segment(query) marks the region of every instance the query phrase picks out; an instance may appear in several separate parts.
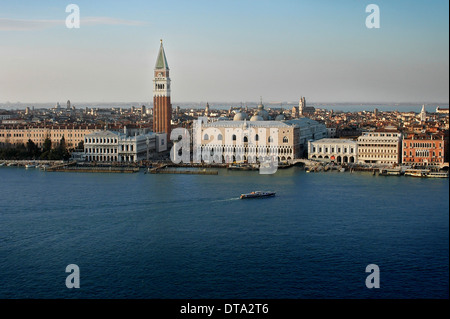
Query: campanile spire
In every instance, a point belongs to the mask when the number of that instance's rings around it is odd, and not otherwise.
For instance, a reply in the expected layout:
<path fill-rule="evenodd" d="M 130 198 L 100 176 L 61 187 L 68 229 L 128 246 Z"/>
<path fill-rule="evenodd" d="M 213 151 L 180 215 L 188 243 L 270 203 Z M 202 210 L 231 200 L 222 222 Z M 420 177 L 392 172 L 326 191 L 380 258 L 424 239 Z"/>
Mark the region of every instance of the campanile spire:
<path fill-rule="evenodd" d="M 162 38 L 160 41 L 160 47 L 155 66 L 153 84 L 153 104 L 154 108 L 153 113 L 153 131 L 157 133 L 162 132 L 167 133 L 167 139 L 170 139 L 171 126 L 172 108 L 170 97 L 170 85 L 169 68 L 163 45 Z"/>

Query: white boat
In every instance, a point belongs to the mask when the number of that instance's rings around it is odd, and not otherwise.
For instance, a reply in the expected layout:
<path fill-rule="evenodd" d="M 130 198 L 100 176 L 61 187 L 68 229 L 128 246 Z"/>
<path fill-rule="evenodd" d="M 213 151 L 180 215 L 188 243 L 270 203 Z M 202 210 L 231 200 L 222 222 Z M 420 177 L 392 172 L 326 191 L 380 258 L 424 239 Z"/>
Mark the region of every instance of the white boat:
<path fill-rule="evenodd" d="M 6 164 L 4 163 L 0 163 L 0 167 L 4 166 Z"/>
<path fill-rule="evenodd" d="M 430 171 L 431 170 L 413 169 L 407 169 L 404 174 L 405 176 L 420 177 L 426 177 L 426 176 Z"/>
<path fill-rule="evenodd" d="M 255 191 L 247 194 L 241 194 L 240 199 L 241 199 L 260 198 L 276 196 L 274 195 L 277 193 L 273 192 Z"/>
<path fill-rule="evenodd" d="M 447 178 L 449 177 L 449 173 L 447 172 L 428 172 L 430 173 L 426 174 L 426 177 L 431 178 Z"/>
<path fill-rule="evenodd" d="M 26 165 L 25 166 L 26 169 L 32 168 L 35 168 L 37 166 L 33 164 L 28 164 Z"/>

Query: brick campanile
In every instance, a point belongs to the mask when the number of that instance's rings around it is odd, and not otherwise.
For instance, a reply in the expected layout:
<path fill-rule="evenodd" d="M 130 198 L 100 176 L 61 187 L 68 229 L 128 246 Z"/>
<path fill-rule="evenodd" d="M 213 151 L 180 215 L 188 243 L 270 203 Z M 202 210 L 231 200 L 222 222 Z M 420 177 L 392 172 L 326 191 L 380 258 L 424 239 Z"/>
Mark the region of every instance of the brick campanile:
<path fill-rule="evenodd" d="M 167 139 L 170 140 L 171 127 L 172 107 L 170 97 L 170 84 L 169 69 L 163 46 L 161 39 L 161 44 L 154 71 L 153 88 L 153 131 L 157 133 L 163 132 L 167 133 Z"/>

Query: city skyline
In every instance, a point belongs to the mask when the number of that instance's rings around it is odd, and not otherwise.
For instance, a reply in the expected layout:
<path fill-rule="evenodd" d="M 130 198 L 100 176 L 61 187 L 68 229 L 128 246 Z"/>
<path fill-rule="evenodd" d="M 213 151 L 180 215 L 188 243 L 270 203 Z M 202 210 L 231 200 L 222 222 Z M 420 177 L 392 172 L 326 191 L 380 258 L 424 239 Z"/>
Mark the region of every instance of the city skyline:
<path fill-rule="evenodd" d="M 26 1 L 19 3 L 0 3 L 0 36 L 2 43 L 0 54 L 0 102 L 45 103 L 52 101 L 64 103 L 68 99 L 82 103 L 94 103 L 138 101 L 151 101 L 154 63 L 157 57 L 159 40 L 163 38 L 167 56 L 170 63 L 174 103 L 210 101 L 257 101 L 260 95 L 267 103 L 275 101 L 297 101 L 302 96 L 315 103 L 427 103 L 448 104 L 449 89 L 448 62 L 448 2 L 436 1 L 431 4 L 424 1 L 376 2 L 380 9 L 381 25 L 380 29 L 368 29 L 365 25 L 367 3 L 360 1 L 345 1 L 338 4 L 328 1 L 317 3 L 302 1 L 286 1 L 194 2 L 169 1 L 164 3 L 133 1 L 127 4 L 78 1 L 81 18 L 81 29 L 67 29 L 64 23 L 66 16 L 65 5 L 45 0 L 38 5 Z"/>

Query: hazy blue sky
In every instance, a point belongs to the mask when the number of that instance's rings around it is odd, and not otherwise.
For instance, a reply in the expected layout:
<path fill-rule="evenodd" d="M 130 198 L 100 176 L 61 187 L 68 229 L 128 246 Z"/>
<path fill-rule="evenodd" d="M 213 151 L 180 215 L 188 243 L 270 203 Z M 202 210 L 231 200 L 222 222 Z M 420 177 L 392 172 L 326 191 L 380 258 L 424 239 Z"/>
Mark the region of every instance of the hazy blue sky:
<path fill-rule="evenodd" d="M 174 102 L 193 101 L 257 101 L 261 95 L 265 101 L 295 101 L 305 95 L 308 101 L 325 102 L 449 102 L 449 0 L 418 1 L 388 0 L 321 0 L 317 1 L 283 0 L 196 1 L 180 0 L 138 1 L 72 1 L 40 0 L 0 1 L 0 102 L 65 102 L 68 98 L 74 103 L 120 101 L 152 101 L 152 73 L 159 47 L 159 39 L 163 38 L 172 80 L 172 98 Z M 365 27 L 366 5 L 376 3 L 381 11 L 381 29 L 369 29 Z M 71 3 L 78 4 L 81 15 L 81 29 L 65 28 L 66 6 Z"/>

